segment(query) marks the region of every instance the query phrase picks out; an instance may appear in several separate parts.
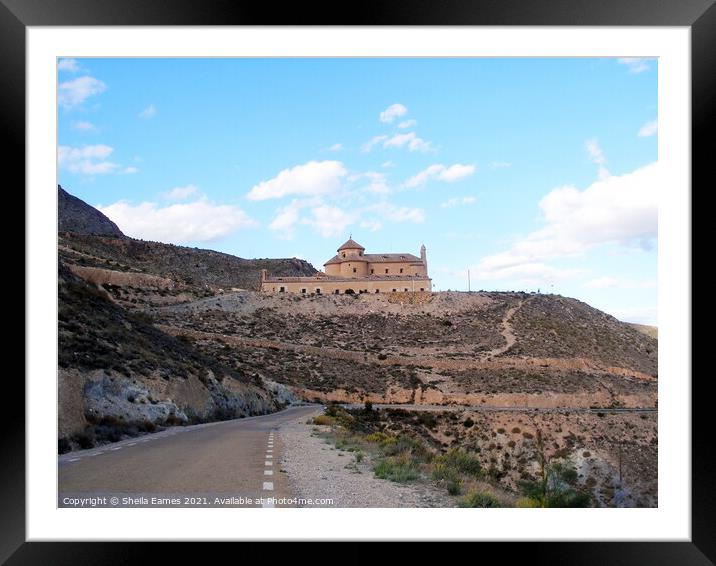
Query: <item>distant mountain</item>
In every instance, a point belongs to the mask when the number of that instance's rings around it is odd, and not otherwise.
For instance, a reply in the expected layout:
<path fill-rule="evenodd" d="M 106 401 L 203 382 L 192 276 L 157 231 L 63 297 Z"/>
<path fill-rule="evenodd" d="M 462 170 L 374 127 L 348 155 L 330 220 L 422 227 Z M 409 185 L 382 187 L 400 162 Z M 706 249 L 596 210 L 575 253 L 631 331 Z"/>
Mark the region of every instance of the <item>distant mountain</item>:
<path fill-rule="evenodd" d="M 260 290 L 260 271 L 265 268 L 272 276 L 306 276 L 315 274 L 317 270 L 308 262 L 295 258 L 259 259 L 247 259 L 215 251 L 136 239 L 125 236 L 113 222 L 100 212 L 81 200 L 69 194 L 59 186 L 59 258 L 65 264 L 155 275 L 168 278 L 180 284 L 195 288 L 211 288 Z"/>
<path fill-rule="evenodd" d="M 83 234 L 113 236 L 121 239 L 125 237 L 117 225 L 97 209 L 89 205 L 80 199 L 66 192 L 62 187 L 58 184 L 58 232 L 63 233 L 67 232 Z"/>

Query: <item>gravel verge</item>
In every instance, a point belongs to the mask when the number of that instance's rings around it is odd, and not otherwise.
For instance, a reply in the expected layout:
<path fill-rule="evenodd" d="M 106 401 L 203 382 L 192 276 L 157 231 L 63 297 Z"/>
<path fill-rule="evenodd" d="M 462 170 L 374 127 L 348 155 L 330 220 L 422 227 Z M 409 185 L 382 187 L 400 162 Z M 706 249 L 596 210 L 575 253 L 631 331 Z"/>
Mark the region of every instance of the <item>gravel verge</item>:
<path fill-rule="evenodd" d="M 298 504 L 299 507 L 380 508 L 457 507 L 457 500 L 439 488 L 423 483 L 406 484 L 402 485 L 375 477 L 368 456 L 361 462 L 357 462 L 354 453 L 338 450 L 323 439 L 312 435 L 313 428 L 324 429 L 308 423 L 305 416 L 280 426 L 278 433 L 284 448 L 281 463 L 281 470 L 287 473 L 290 487 L 298 499 L 332 499 L 332 503 L 321 505 Z"/>

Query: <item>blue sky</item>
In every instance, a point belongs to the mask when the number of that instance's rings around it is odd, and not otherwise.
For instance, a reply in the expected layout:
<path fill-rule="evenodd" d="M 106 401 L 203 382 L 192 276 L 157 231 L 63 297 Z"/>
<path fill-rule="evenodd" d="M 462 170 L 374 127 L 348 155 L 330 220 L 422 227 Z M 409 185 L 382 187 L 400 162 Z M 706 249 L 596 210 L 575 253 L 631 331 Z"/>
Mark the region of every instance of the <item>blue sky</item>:
<path fill-rule="evenodd" d="M 657 323 L 657 61 L 631 58 L 367 59 L 61 59 L 58 64 L 58 157 L 60 182 L 66 190 L 102 210 L 129 236 L 218 250 L 243 257 L 302 257 L 320 269 L 350 234 L 370 252 L 417 252 L 424 242 L 435 289 L 466 289 L 469 269 L 472 290 L 540 290 L 575 297 L 627 321 Z"/>

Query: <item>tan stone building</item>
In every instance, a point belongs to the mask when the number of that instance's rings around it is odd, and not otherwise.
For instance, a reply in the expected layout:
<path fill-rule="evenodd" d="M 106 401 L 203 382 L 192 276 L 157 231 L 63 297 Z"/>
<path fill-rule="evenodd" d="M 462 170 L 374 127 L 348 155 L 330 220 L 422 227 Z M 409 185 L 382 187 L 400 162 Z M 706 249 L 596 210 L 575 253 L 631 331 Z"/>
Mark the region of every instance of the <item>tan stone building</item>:
<path fill-rule="evenodd" d="M 338 248 L 336 255 L 324 264 L 325 271 L 309 277 L 270 277 L 264 269 L 261 275 L 261 291 L 272 293 L 322 294 L 414 292 L 431 292 L 431 280 L 428 276 L 426 250 L 424 244 L 420 250 L 420 257 L 407 253 L 365 254 L 365 248 L 351 238 Z"/>

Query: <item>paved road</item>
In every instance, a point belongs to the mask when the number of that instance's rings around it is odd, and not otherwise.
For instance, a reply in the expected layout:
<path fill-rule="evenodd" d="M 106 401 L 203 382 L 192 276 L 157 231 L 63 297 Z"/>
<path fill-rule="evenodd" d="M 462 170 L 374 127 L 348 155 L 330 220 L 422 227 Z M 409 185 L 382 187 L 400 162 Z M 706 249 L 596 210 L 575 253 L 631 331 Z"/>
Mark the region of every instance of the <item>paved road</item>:
<path fill-rule="evenodd" d="M 418 405 L 412 404 L 373 404 L 373 409 L 401 409 L 413 411 L 463 411 L 486 412 L 519 412 L 574 413 L 655 413 L 659 410 L 653 407 L 617 408 L 562 407 L 550 408 L 495 406 L 475 405 L 434 405 L 422 404 Z M 343 404 L 342 406 L 352 409 L 363 408 L 364 404 Z"/>
<path fill-rule="evenodd" d="M 280 498 L 292 498 L 285 473 L 280 470 L 281 442 L 274 432 L 284 423 L 319 411 L 320 405 L 294 407 L 269 415 L 184 427 L 173 427 L 164 431 L 92 449 L 64 454 L 58 457 L 58 506 L 62 507 L 215 506 L 249 506 L 253 507 L 292 506 L 289 502 L 281 504 Z"/>

